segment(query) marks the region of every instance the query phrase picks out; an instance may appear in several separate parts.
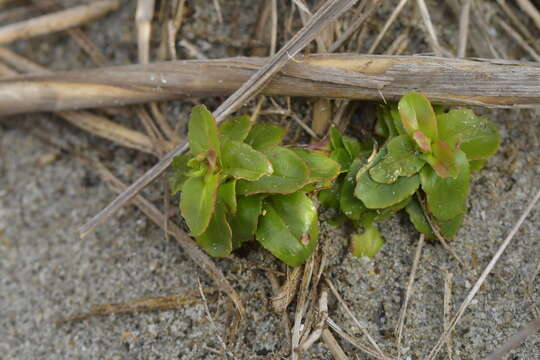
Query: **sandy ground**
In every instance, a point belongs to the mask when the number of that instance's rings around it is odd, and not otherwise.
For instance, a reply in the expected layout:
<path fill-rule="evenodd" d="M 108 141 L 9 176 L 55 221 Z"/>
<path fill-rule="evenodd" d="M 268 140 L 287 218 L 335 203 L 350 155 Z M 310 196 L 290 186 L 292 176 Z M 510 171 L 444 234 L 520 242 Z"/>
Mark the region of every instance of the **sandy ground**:
<path fill-rule="evenodd" d="M 56 327 L 56 320 L 88 310 L 91 305 L 197 290 L 199 281 L 208 292 L 213 284 L 173 241 L 169 240 L 135 208 L 128 207 L 86 239 L 80 240 L 75 229 L 109 202 L 113 195 L 92 171 L 68 153 L 61 152 L 40 140 L 39 136 L 46 136 L 101 159 L 125 181 L 133 180 L 154 161 L 133 151 L 119 148 L 73 128 L 52 115 L 39 114 L 19 116 L 0 121 L 0 355 L 6 359 L 220 359 L 211 349 L 220 349 L 219 337 L 226 338 L 231 322 L 231 305 L 225 295 L 210 296 L 209 308 L 215 323 L 209 322 L 202 303 L 175 310 L 152 313 L 105 316 Z M 489 162 L 487 168 L 474 176 L 468 215 L 463 228 L 452 245 L 457 253 L 472 269 L 464 269 L 438 244 L 427 244 L 422 255 L 404 333 L 404 359 L 422 359 L 443 331 L 443 283 L 446 272 L 453 274 L 452 307 L 457 308 L 540 184 L 539 112 L 530 111 L 484 111 L 499 125 L 503 140 L 500 151 Z M 328 274 L 350 307 L 385 351 L 394 352 L 393 329 L 397 321 L 418 236 L 403 215 L 380 224 L 387 243 L 374 260 L 356 259 L 347 253 L 347 239 L 351 229 L 335 229 L 323 224 L 322 242 L 329 257 Z M 537 205 L 465 314 L 452 337 L 453 359 L 481 359 L 535 317 L 535 308 L 540 307 L 540 277 L 530 280 L 540 258 L 540 209 Z M 270 308 L 271 287 L 263 271 L 246 265 L 261 262 L 266 266 L 282 269 L 281 265 L 256 246 L 230 259 L 218 260 L 217 264 L 239 293 L 247 308 L 247 316 L 228 349 L 237 359 L 263 359 L 276 358 L 285 342 L 277 315 Z M 98 44 L 116 44 L 105 51 L 113 64 L 133 62 L 135 52 L 131 41 L 133 4 L 126 1 L 123 10 L 85 28 Z M 17 43 L 13 48 L 23 52 L 36 61 L 56 69 L 65 69 L 90 66 L 75 44 L 64 35 L 58 33 L 49 41 L 34 40 Z M 511 354 L 511 359 L 540 359 L 540 334 L 535 334 Z M 360 336 L 360 332 L 333 298 L 330 302 L 330 315 L 340 326 Z M 305 358 L 332 359 L 324 345 L 316 344 Z M 185 29 L 193 37 L 203 26 L 201 13 Z M 216 46 L 212 57 L 234 55 L 234 49 Z M 170 113 L 186 114 L 191 103 L 176 103 Z M 352 358 L 367 358 L 340 339 L 343 347 Z M 249 9 L 238 20 L 254 25 Z M 158 187 L 145 193 L 152 200 L 160 199 Z M 41 167 L 39 161 L 53 153 L 55 160 Z M 232 36 L 243 31 L 237 29 L 225 34 Z M 123 119 L 125 125 L 134 125 L 134 121 Z"/>

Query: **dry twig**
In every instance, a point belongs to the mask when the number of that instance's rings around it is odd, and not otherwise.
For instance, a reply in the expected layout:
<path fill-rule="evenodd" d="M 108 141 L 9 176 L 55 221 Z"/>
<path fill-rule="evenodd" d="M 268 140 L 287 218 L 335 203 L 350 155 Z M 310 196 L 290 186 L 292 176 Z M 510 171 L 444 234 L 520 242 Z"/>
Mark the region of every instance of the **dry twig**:
<path fill-rule="evenodd" d="M 440 338 L 430 352 L 428 359 L 431 360 L 435 359 L 450 332 L 454 329 L 461 318 L 466 309 L 497 262 L 514 237 L 520 227 L 540 197 L 540 189 L 536 194 L 510 232 L 499 248 L 474 285 L 461 305 L 459 309 L 450 322 L 448 328 Z"/>
<path fill-rule="evenodd" d="M 428 8 L 427 7 L 424 0 L 417 0 L 417 4 L 422 18 L 428 34 L 428 40 L 434 52 L 438 57 L 443 55 L 441 47 L 440 47 L 436 33 L 432 23 Z"/>
<path fill-rule="evenodd" d="M 16 40 L 47 34 L 63 30 L 89 22 L 104 15 L 109 12 L 117 9 L 120 4 L 120 0 L 102 0 L 95 1 L 87 5 L 83 5 L 64 10 L 17 23 L 8 25 L 0 28 L 0 44 L 12 42 Z"/>
<path fill-rule="evenodd" d="M 457 55 L 458 58 L 464 58 L 466 55 L 467 42 L 468 38 L 469 26 L 470 12 L 471 4 L 472 0 L 465 0 L 459 19 L 459 41 Z"/>
<path fill-rule="evenodd" d="M 517 347 L 526 340 L 526 338 L 537 333 L 540 329 L 540 317 L 531 322 L 525 327 L 509 339 L 498 349 L 489 355 L 485 360 L 498 360 L 502 359 L 512 350 Z"/>
<path fill-rule="evenodd" d="M 540 13 L 533 3 L 530 2 L 530 0 L 516 0 L 517 3 L 522 10 L 532 18 L 538 28 L 540 29 Z"/>

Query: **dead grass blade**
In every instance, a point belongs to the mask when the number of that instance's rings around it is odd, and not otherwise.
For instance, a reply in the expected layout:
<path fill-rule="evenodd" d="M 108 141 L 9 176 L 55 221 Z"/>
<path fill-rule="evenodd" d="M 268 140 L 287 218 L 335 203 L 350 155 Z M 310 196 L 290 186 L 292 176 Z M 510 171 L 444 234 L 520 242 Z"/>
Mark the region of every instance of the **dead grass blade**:
<path fill-rule="evenodd" d="M 527 43 L 520 34 L 504 21 L 496 16 L 495 20 L 498 25 L 515 41 L 536 61 L 540 62 L 540 55 L 530 46 Z"/>
<path fill-rule="evenodd" d="M 263 93 L 270 95 L 341 98 L 380 101 L 382 94 L 387 101 L 396 101 L 412 88 L 421 88 L 423 93 L 434 102 L 449 105 L 461 105 L 510 108 L 532 108 L 540 106 L 540 67 L 539 63 L 481 59 L 471 60 L 414 56 L 395 56 L 340 54 L 322 54 L 296 58 L 282 69 L 280 76 L 269 83 Z M 199 61 L 167 62 L 47 74 L 27 75 L 7 78 L 0 81 L 0 115 L 45 111 L 74 110 L 85 108 L 114 106 L 191 97 L 223 96 L 233 92 L 260 67 L 264 60 L 256 58 L 238 58 L 234 59 Z"/>
<path fill-rule="evenodd" d="M 443 56 L 442 50 L 439 43 L 435 30 L 432 23 L 430 14 L 426 4 L 424 0 L 417 0 L 417 5 L 419 9 L 422 18 L 428 34 L 428 41 L 431 45 L 432 49 L 437 56 Z"/>
<path fill-rule="evenodd" d="M 135 18 L 137 31 L 138 51 L 138 58 L 140 63 L 145 64 L 149 62 L 150 43 L 151 29 L 151 22 L 154 14 L 154 10 L 155 0 L 138 0 L 137 4 L 137 8 Z"/>
<path fill-rule="evenodd" d="M 384 25 L 382 30 L 379 33 L 377 37 L 368 51 L 368 53 L 372 54 L 376 51 L 375 50 L 386 33 L 390 27 L 399 15 L 402 10 L 408 1 L 409 0 L 401 0 L 398 4 L 394 9 L 391 15 L 388 19 Z"/>
<path fill-rule="evenodd" d="M 406 293 L 404 302 L 401 309 L 398 321 L 395 332 L 397 337 L 397 358 L 400 359 L 401 349 L 401 343 L 404 323 L 407 312 L 408 304 L 413 292 L 413 287 L 417 269 L 420 259 L 425 239 L 423 233 L 419 239 L 415 252 L 413 263 L 407 285 Z"/>
<path fill-rule="evenodd" d="M 322 333 L 322 338 L 325 344 L 328 348 L 329 350 L 332 354 L 335 360 L 349 360 L 349 359 L 335 338 L 332 334 L 330 330 L 326 329 L 324 329 Z"/>
<path fill-rule="evenodd" d="M 461 317 L 467 308 L 485 280 L 514 237 L 520 227 L 540 197 L 540 190 L 539 190 L 524 211 L 519 219 L 501 245 L 476 282 L 461 305 L 459 309 L 450 322 L 448 328 L 440 338 L 429 354 L 428 359 L 431 360 L 435 359 L 450 332 L 455 328 Z"/>
<path fill-rule="evenodd" d="M 279 50 L 277 54 L 268 59 L 244 84 L 222 103 L 213 113 L 218 123 L 223 120 L 240 106 L 244 104 L 254 95 L 261 90 L 264 86 L 287 62 L 289 58 L 293 57 L 311 41 L 322 28 L 336 18 L 343 12 L 352 7 L 357 0 L 337 0 L 327 2 L 310 20 L 284 47 Z M 134 197 L 137 193 L 154 180 L 169 166 L 174 157 L 184 152 L 189 146 L 184 142 L 167 154 L 153 167 L 123 192 L 105 208 L 79 229 L 81 237 L 88 235 L 95 227 L 104 222 L 121 207 Z"/>
<path fill-rule="evenodd" d="M 531 17 L 538 28 L 540 29 L 540 13 L 533 3 L 530 2 L 530 0 L 516 0 L 516 1 L 519 6 L 525 13 Z"/>
<path fill-rule="evenodd" d="M 89 312 L 77 315 L 60 320 L 57 324 L 61 324 L 69 322 L 79 321 L 93 317 L 114 314 L 120 314 L 140 312 L 146 312 L 172 310 L 197 303 L 202 301 L 200 297 L 196 296 L 193 291 L 190 291 L 185 294 L 178 294 L 140 299 L 126 302 L 118 303 L 96 305 L 92 306 Z"/>
<path fill-rule="evenodd" d="M 498 349 L 494 352 L 487 356 L 485 360 L 499 360 L 504 358 L 512 350 L 517 347 L 526 340 L 526 338 L 537 333 L 540 329 L 540 318 L 537 318 L 509 339 Z"/>
<path fill-rule="evenodd" d="M 471 4 L 472 0 L 466 0 L 462 8 L 459 18 L 459 39 L 457 55 L 458 58 L 464 58 L 466 55 L 466 51 L 468 38 L 469 26 L 470 12 Z"/>
<path fill-rule="evenodd" d="M 0 44 L 10 43 L 16 40 L 23 39 L 46 34 L 63 30 L 89 22 L 104 15 L 109 12 L 117 9 L 120 4 L 120 0 L 102 0 L 92 2 L 87 5 L 82 5 L 50 14 L 41 16 L 17 23 L 4 26 L 0 28 Z"/>

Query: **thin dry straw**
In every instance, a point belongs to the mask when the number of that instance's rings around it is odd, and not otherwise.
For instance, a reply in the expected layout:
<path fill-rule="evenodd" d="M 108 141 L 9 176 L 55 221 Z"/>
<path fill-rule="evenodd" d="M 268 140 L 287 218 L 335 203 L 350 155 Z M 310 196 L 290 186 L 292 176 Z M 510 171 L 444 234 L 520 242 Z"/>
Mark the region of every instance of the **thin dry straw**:
<path fill-rule="evenodd" d="M 429 354 L 428 359 L 433 360 L 437 356 L 450 332 L 453 331 L 465 311 L 495 265 L 514 237 L 520 227 L 533 208 L 540 197 L 540 189 L 536 194 L 512 229 L 482 273 L 465 299 L 457 312 L 450 322 L 448 328 L 440 338 Z"/>
<path fill-rule="evenodd" d="M 338 0 L 336 1 L 328 1 L 290 41 L 275 55 L 268 60 L 248 81 L 221 104 L 213 113 L 215 119 L 219 122 L 245 103 L 253 96 L 262 89 L 267 82 L 293 57 L 310 42 L 323 27 L 354 5 L 357 0 Z M 88 235 L 97 226 L 105 221 L 155 179 L 166 170 L 174 158 L 188 149 L 188 144 L 185 142 L 167 154 L 154 166 L 88 222 L 79 229 L 81 237 Z"/>

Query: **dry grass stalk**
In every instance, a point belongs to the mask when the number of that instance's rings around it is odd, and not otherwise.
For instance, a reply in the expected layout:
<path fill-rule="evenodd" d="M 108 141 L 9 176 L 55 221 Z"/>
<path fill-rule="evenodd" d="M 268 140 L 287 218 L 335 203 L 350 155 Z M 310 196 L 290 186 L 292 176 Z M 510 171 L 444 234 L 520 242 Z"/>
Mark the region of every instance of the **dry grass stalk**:
<path fill-rule="evenodd" d="M 496 264 L 514 237 L 518 230 L 540 198 L 540 191 L 539 189 L 516 223 L 480 276 L 461 305 L 459 309 L 450 322 L 448 328 L 440 338 L 429 354 L 428 359 L 431 360 L 435 359 L 441 348 L 445 340 L 454 329 L 465 311 L 493 268 Z"/>
<path fill-rule="evenodd" d="M 510 351 L 518 347 L 522 343 L 526 340 L 526 338 L 537 333 L 540 329 L 540 317 L 531 322 L 525 327 L 509 339 L 498 349 L 489 355 L 485 360 L 499 360 L 503 359 L 507 356 Z"/>
<path fill-rule="evenodd" d="M 397 325 L 395 331 L 397 338 L 396 342 L 397 348 L 397 356 L 399 360 L 401 351 L 401 343 L 404 325 L 408 307 L 408 304 L 413 292 L 414 279 L 416 275 L 417 268 L 419 263 L 424 243 L 425 241 L 423 233 L 419 239 L 415 252 L 414 258 L 407 286 L 406 291 L 404 302 L 401 309 Z"/>
<path fill-rule="evenodd" d="M 297 267 L 288 272 L 286 281 L 271 299 L 274 311 L 279 312 L 284 312 L 288 306 L 292 301 L 297 293 L 297 289 L 302 273 L 302 267 Z"/>
<path fill-rule="evenodd" d="M 301 343 L 298 348 L 298 352 L 301 354 L 303 353 L 317 341 L 321 338 L 324 329 L 326 325 L 326 321 L 328 317 L 328 293 L 327 289 L 323 289 L 320 296 L 319 301 L 319 309 L 318 313 L 319 319 L 314 329 L 311 333 L 306 340 Z"/>
<path fill-rule="evenodd" d="M 412 56 L 372 56 L 348 54 L 324 54 L 300 58 L 284 67 L 279 77 L 269 83 L 263 92 L 270 95 L 342 98 L 381 101 L 381 95 L 388 101 L 396 101 L 412 88 L 421 88 L 423 93 L 434 102 L 452 105 L 464 105 L 511 108 L 532 108 L 540 106 L 540 65 L 534 63 L 493 60 L 470 60 Z M 93 107 L 99 107 L 175 99 L 188 96 L 193 97 L 220 96 L 233 92 L 261 66 L 265 59 L 253 58 L 155 63 L 147 65 L 136 65 L 13 77 L 0 81 L 0 115 L 40 111 L 72 110 Z"/>
<path fill-rule="evenodd" d="M 520 8 L 528 15 L 532 18 L 538 28 L 540 29 L 540 13 L 533 3 L 530 2 L 530 0 L 516 0 L 517 3 Z"/>
<path fill-rule="evenodd" d="M 137 30 L 138 57 L 140 63 L 145 64 L 149 62 L 150 43 L 151 31 L 151 22 L 154 15 L 154 10 L 155 0 L 138 0 L 136 13 L 135 18 Z"/>
<path fill-rule="evenodd" d="M 123 146 L 149 153 L 155 153 L 154 147 L 149 137 L 139 132 L 124 127 L 115 123 L 104 117 L 85 111 L 63 111 L 56 114 L 72 124 L 95 135 L 106 139 Z M 9 65 L 21 71 L 33 71 L 46 73 L 48 70 L 7 49 L 0 47 L 0 59 L 9 63 Z M 17 72 L 0 63 L 1 68 L 0 71 L 5 75 L 15 75 Z"/>
<path fill-rule="evenodd" d="M 63 30 L 89 22 L 106 14 L 117 9 L 120 4 L 120 0 L 102 0 L 95 1 L 87 5 L 83 5 L 60 11 L 17 23 L 8 25 L 0 28 L 0 43 L 9 43 L 18 40 L 51 33 Z"/>
<path fill-rule="evenodd" d="M 516 31 L 509 25 L 500 18 L 496 17 L 495 20 L 504 31 L 524 49 L 534 60 L 540 62 L 540 57 L 532 47 L 528 45 L 521 35 Z"/>
<path fill-rule="evenodd" d="M 161 311 L 178 309 L 179 308 L 201 302 L 201 298 L 195 295 L 193 291 L 189 291 L 184 294 L 178 294 L 140 299 L 126 302 L 96 305 L 92 306 L 89 312 L 80 314 L 60 320 L 60 324 L 68 322 L 79 321 L 93 317 L 114 314 L 119 314 L 139 312 Z"/>
<path fill-rule="evenodd" d="M 332 354 L 335 360 L 349 360 L 349 359 L 335 338 L 332 334 L 330 330 L 326 329 L 324 329 L 322 333 L 322 337 L 323 341 L 328 348 L 329 350 Z"/>
<path fill-rule="evenodd" d="M 439 43 L 435 30 L 432 23 L 430 14 L 428 9 L 424 0 L 417 0 L 417 5 L 419 9 L 422 18 L 428 34 L 428 40 L 434 52 L 438 56 L 443 56 L 442 50 Z"/>
<path fill-rule="evenodd" d="M 354 315 L 340 295 L 329 278 L 325 276 L 324 279 L 326 283 L 329 287 L 333 294 L 344 309 L 348 316 L 352 319 L 354 323 L 362 332 L 367 339 L 369 343 L 373 346 L 378 355 L 384 359 L 385 355 L 375 341 L 371 336 L 367 330 L 367 327 L 358 320 Z"/>
<path fill-rule="evenodd" d="M 497 0 L 499 5 L 505 14 L 509 17 L 511 21 L 514 25 L 527 39 L 528 43 L 532 45 L 536 50 L 538 52 L 540 52 L 540 43 L 536 37 L 531 33 L 527 26 L 525 26 L 517 16 L 510 6 L 509 7 L 505 0 Z"/>
<path fill-rule="evenodd" d="M 408 1 L 409 0 L 401 0 L 398 4 L 394 9 L 390 17 L 389 17 L 384 25 L 382 30 L 381 30 L 368 51 L 369 54 L 373 54 L 382 39 L 390 27 L 399 15 L 402 10 Z"/>
<path fill-rule="evenodd" d="M 468 36 L 469 28 L 470 11 L 471 5 L 472 0 L 465 0 L 459 19 L 459 39 L 457 55 L 458 58 L 462 58 L 466 57 L 466 52 Z"/>
<path fill-rule="evenodd" d="M 299 290 L 297 297 L 295 314 L 293 326 L 291 333 L 291 360 L 298 360 L 300 353 L 299 348 L 302 331 L 310 331 L 301 323 L 308 308 L 309 302 L 308 296 L 315 263 L 315 256 L 311 256 L 307 262 L 303 267 L 303 274 Z"/>
<path fill-rule="evenodd" d="M 445 334 L 449 327 L 450 316 L 452 311 L 452 284 L 453 274 L 445 269 L 444 272 L 444 285 L 443 308 L 443 327 Z M 448 332 L 448 335 L 446 339 L 447 351 L 448 359 L 452 360 L 452 345 L 451 332 Z"/>
<path fill-rule="evenodd" d="M 239 88 L 220 105 L 213 113 L 218 123 L 222 121 L 231 113 L 246 102 L 266 85 L 274 75 L 282 69 L 291 57 L 293 57 L 310 42 L 323 27 L 335 19 L 354 4 L 357 0 L 336 0 L 325 4 L 295 36 L 275 55 L 270 58 Z M 135 196 L 146 186 L 158 177 L 162 172 L 166 170 L 176 156 L 187 150 L 188 146 L 186 142 L 179 145 L 171 152 L 167 154 L 153 167 L 122 193 L 105 208 L 79 229 L 82 238 L 91 232 L 95 227 L 104 222 L 120 208 Z"/>
<path fill-rule="evenodd" d="M 536 301 L 536 297 L 534 295 L 534 285 L 535 279 L 540 273 L 540 260 L 539 260 L 535 270 L 531 274 L 527 284 L 527 288 L 526 292 L 530 302 L 533 310 L 533 314 L 537 317 L 540 318 L 540 310 L 537 305 L 535 299 Z"/>

